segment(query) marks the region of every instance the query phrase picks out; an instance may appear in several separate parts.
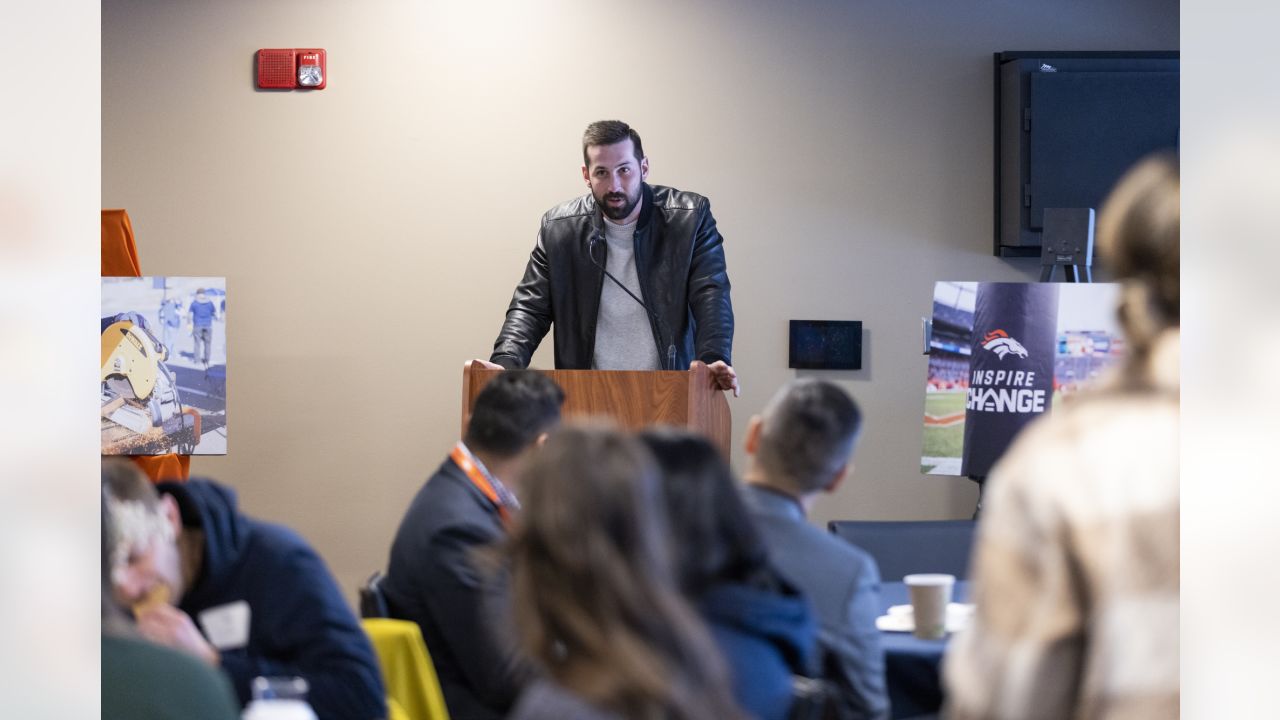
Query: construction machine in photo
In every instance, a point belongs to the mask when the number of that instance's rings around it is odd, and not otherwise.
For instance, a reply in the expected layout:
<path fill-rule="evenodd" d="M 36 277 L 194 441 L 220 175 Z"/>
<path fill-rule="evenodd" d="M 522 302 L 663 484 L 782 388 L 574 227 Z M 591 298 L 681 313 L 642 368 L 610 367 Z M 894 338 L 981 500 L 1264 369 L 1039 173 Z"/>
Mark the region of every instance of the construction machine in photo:
<path fill-rule="evenodd" d="M 136 313 L 123 313 L 102 319 L 101 346 L 101 415 L 102 453 L 108 455 L 147 455 L 171 453 L 190 454 L 199 442 L 201 421 L 199 411 L 183 405 L 173 374 L 165 363 L 170 350 L 148 329 L 146 319 Z"/>

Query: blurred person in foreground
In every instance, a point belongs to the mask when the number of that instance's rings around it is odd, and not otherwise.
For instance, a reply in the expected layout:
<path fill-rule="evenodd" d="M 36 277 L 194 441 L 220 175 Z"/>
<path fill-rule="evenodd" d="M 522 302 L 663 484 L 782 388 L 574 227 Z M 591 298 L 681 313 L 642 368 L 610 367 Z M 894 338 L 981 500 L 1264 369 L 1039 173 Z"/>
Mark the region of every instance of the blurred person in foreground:
<path fill-rule="evenodd" d="M 400 524 L 390 552 L 387 575 L 381 585 L 391 617 L 418 622 L 435 668 L 450 716 L 456 720 L 494 720 L 505 716 L 518 695 L 528 673 L 517 660 L 510 622 L 509 596 L 505 573 L 492 573 L 476 563 L 476 551 L 506 539 L 509 523 L 518 512 L 522 470 L 560 420 L 565 392 L 547 376 L 532 370 L 512 370 L 497 375 L 478 393 L 464 438 L 417 493 Z"/>
<path fill-rule="evenodd" d="M 514 720 L 729 720 L 742 717 L 732 698 L 728 673 L 705 626 L 682 598 L 671 570 L 661 482 L 651 457 L 637 441 L 610 429 L 566 428 L 552 437 L 531 465 L 525 478 L 525 507 L 510 541 L 515 617 L 521 648 L 543 675 L 524 692 L 510 718 Z"/>
<path fill-rule="evenodd" d="M 242 705 L 249 703 L 251 681 L 258 676 L 301 676 L 309 685 L 307 700 L 320 720 L 369 720 L 387 716 L 380 671 L 370 643 L 321 558 L 302 538 L 287 528 L 249 518 L 238 511 L 234 490 L 208 480 L 162 483 L 155 487 L 140 471 L 103 473 L 111 522 L 120 529 L 112 578 L 115 601 L 132 609 L 139 633 L 148 639 L 188 653 L 228 673 Z"/>
<path fill-rule="evenodd" d="M 1103 208 L 1098 227 L 1099 251 L 1123 285 L 1119 314 L 1129 352 L 1115 375 L 1027 428 L 993 470 L 975 548 L 974 579 L 975 623 L 953 641 L 945 666 L 949 718 L 1053 719 L 1058 718 L 1174 718 L 1179 714 L 1179 180 L 1176 159 L 1160 155 L 1139 163 L 1123 177 Z"/>
<path fill-rule="evenodd" d="M 132 546 L 146 530 L 145 526 L 134 525 L 122 531 L 113 524 L 108 509 L 108 498 L 104 491 L 102 499 L 102 572 L 101 715 L 102 720 L 237 720 L 240 709 L 227 678 L 216 669 L 185 653 L 148 641 L 141 636 L 126 613 L 115 601 L 111 574 L 127 560 L 116 549 Z M 108 475 L 139 473 L 137 467 L 125 460 L 104 460 L 102 470 L 104 484 Z"/>
<path fill-rule="evenodd" d="M 803 378 L 785 385 L 758 416 L 752 417 L 746 433 L 745 448 L 750 460 L 745 478 L 749 500 L 776 567 L 809 597 L 818 616 L 822 675 L 837 687 L 837 717 L 843 720 L 883 719 L 889 717 L 889 702 L 885 679 L 884 656 L 875 619 L 880 614 L 880 575 L 874 559 L 863 550 L 807 522 L 808 513 L 822 495 L 835 492 L 852 469 L 852 457 L 863 419 L 854 398 L 832 382 Z"/>
<path fill-rule="evenodd" d="M 735 697 L 744 710 L 760 720 L 786 720 L 792 705 L 792 677 L 814 675 L 816 623 L 808 600 L 770 565 L 767 548 L 741 496 L 731 470 L 715 447 L 701 436 L 674 429 L 656 429 L 643 432 L 640 437 L 655 458 L 662 473 L 677 578 L 682 591 L 700 613 L 730 667 Z"/>

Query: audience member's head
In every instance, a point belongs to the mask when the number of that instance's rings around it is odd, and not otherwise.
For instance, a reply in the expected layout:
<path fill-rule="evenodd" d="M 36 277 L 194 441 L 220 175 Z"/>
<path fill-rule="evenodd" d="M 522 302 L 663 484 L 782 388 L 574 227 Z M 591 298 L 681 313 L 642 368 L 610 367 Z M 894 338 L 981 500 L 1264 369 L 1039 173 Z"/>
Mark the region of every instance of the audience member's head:
<path fill-rule="evenodd" d="M 770 401 L 761 415 L 753 418 L 747 433 L 747 452 L 753 456 L 753 481 L 761 480 L 801 496 L 834 490 L 847 472 L 862 422 L 861 412 L 851 396 L 836 384 L 824 380 L 800 379 L 787 384 Z"/>
<path fill-rule="evenodd" d="M 670 569 L 661 484 L 651 457 L 637 441 L 613 430 L 569 427 L 555 433 L 530 463 L 524 477 L 523 511 L 511 540 L 515 617 L 520 642 L 526 653 L 559 685 L 597 707 L 630 718 L 671 718 L 676 720 L 739 716 L 729 694 L 726 671 L 705 628 L 678 594 Z"/>
<path fill-rule="evenodd" d="M 1156 338 L 1164 331 L 1179 326 L 1180 302 L 1180 185 L 1177 161 L 1173 155 L 1161 154 L 1146 159 L 1136 165 L 1123 176 L 1103 206 L 1098 225 L 1099 254 L 1122 282 L 1124 289 L 1119 314 L 1128 342 L 1130 375 L 1142 366 Z"/>
<path fill-rule="evenodd" d="M 546 375 L 532 370 L 509 370 L 496 376 L 484 387 L 476 398 L 463 443 L 472 451 L 500 459 L 510 459 L 527 449 L 559 423 L 564 397 L 564 391 Z"/>
<path fill-rule="evenodd" d="M 748 584 L 769 583 L 772 579 L 766 547 L 742 498 L 730 468 L 717 449 L 703 437 L 684 431 L 669 429 L 652 429 L 639 436 L 655 458 L 662 473 L 671 540 L 678 580 L 686 594 L 696 598 L 717 583 L 731 582 Z"/>
<path fill-rule="evenodd" d="M 116 537 L 108 507 L 108 501 L 105 486 L 101 490 L 101 613 L 102 630 L 104 633 L 123 634 L 129 633 L 127 617 L 116 600 L 112 578 L 115 536 Z M 116 462 L 111 459 L 105 462 Z"/>
<path fill-rule="evenodd" d="M 1179 654 L 1179 396 L 1179 173 L 1173 156 L 1155 156 L 1139 162 L 1122 177 L 1103 206 L 1098 225 L 1098 250 L 1124 288 L 1118 313 L 1128 341 L 1118 384 L 1102 384 L 1078 403 L 1068 403 L 1025 427 L 993 469 L 972 558 L 975 611 L 971 626 L 951 642 L 945 665 L 947 717 L 958 719 L 1000 717 L 1177 717 L 1180 698 Z"/>
<path fill-rule="evenodd" d="M 136 465 L 125 460 L 113 459 L 102 462 L 102 483 L 111 536 L 107 544 L 110 548 L 109 575 L 116 602 L 123 607 L 130 607 L 146 601 L 167 600 L 177 601 L 184 589 L 184 576 L 178 538 L 182 522 L 177 507 L 172 497 L 159 495 L 153 485 Z"/>

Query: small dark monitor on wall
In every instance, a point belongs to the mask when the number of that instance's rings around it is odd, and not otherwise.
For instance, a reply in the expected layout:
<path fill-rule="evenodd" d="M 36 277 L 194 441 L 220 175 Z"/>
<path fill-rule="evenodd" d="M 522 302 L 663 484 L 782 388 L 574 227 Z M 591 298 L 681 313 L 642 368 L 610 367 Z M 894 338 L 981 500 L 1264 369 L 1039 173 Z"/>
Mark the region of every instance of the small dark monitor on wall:
<path fill-rule="evenodd" d="M 796 369 L 820 369 L 859 370 L 862 365 L 862 321 L 791 320 L 789 338 L 789 367 Z"/>

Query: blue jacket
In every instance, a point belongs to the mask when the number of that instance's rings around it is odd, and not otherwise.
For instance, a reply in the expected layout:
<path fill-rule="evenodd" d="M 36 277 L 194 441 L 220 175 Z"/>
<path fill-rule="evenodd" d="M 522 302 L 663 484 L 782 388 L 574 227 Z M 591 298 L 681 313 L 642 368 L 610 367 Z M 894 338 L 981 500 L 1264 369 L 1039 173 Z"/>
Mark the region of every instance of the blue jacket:
<path fill-rule="evenodd" d="M 753 717 L 762 720 L 785 720 L 792 704 L 792 675 L 808 675 L 815 649 L 816 623 L 808 601 L 791 587 L 782 592 L 761 589 L 741 584 L 721 584 L 704 593 L 697 605 L 731 670 L 734 694 L 739 706 Z"/>
<path fill-rule="evenodd" d="M 209 635 L 201 620 L 201 613 L 243 601 L 248 605 L 250 616 L 247 645 L 220 649 L 222 668 L 227 672 L 243 705 L 251 698 L 250 681 L 257 676 L 302 676 L 309 684 L 308 700 L 320 720 L 367 720 L 386 717 L 385 697 L 378 664 L 370 643 L 321 558 L 298 534 L 284 527 L 251 519 L 238 512 L 234 490 L 207 480 L 191 480 L 184 483 L 161 483 L 157 489 L 174 497 L 179 506 L 184 527 L 201 529 L 204 534 L 204 558 L 200 573 L 178 605 Z"/>
<path fill-rule="evenodd" d="M 835 684 L 840 696 L 837 717 L 841 720 L 879 720 L 890 717 L 880 632 L 874 624 L 880 610 L 879 592 L 880 578 L 875 560 L 864 551 L 810 524 L 797 500 L 758 485 L 748 485 L 748 495 L 760 530 L 765 537 L 774 566 L 805 594 L 813 604 L 819 623 L 818 641 L 822 657 L 823 675 Z"/>
<path fill-rule="evenodd" d="M 403 518 L 391 550 L 386 579 L 381 583 L 391 616 L 419 623 L 452 720 L 495 720 L 505 717 L 521 691 L 527 670 L 518 662 L 510 622 L 509 595 L 505 575 L 492 576 L 476 564 L 476 552 L 507 537 L 497 509 L 448 457 L 417 494 Z"/>

